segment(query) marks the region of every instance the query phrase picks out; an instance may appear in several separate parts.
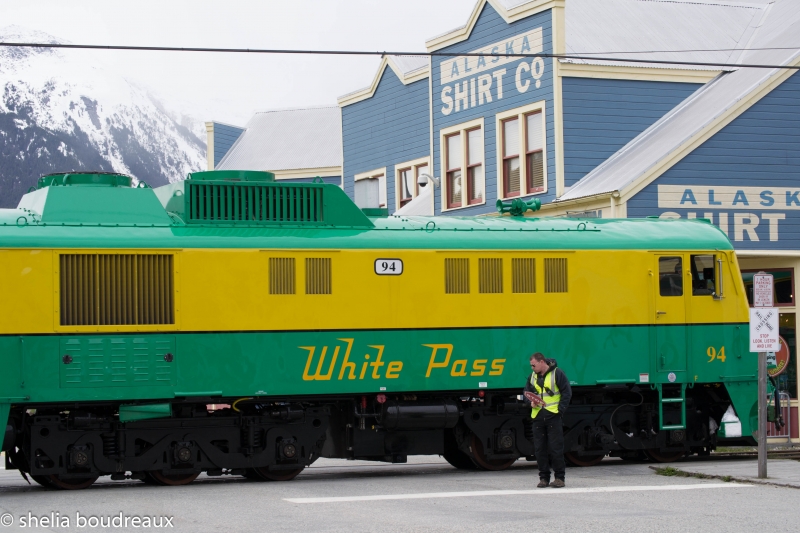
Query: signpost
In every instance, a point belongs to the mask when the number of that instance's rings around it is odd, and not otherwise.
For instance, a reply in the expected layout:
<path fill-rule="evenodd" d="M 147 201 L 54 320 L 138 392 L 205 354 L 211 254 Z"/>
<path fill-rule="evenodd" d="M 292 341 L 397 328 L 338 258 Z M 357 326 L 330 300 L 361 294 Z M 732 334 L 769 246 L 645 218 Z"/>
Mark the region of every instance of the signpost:
<path fill-rule="evenodd" d="M 758 478 L 767 478 L 767 373 L 766 352 L 777 352 L 780 348 L 778 310 L 774 308 L 773 275 L 760 272 L 753 277 L 753 306 L 750 310 L 750 352 L 758 352 L 758 428 L 757 432 L 758 450 Z"/>

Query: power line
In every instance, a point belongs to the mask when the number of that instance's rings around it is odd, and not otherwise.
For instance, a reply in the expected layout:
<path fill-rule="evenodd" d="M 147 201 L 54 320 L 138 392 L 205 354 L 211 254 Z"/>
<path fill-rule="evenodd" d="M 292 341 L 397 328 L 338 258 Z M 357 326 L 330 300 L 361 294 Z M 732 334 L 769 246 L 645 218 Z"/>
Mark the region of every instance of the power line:
<path fill-rule="evenodd" d="M 800 51 L 800 47 L 761 47 L 757 48 L 728 48 L 706 49 L 692 49 L 670 50 L 653 50 L 631 51 L 615 51 L 593 52 L 575 52 L 576 54 L 583 55 L 610 54 L 637 54 L 660 53 L 683 53 L 708 52 L 743 51 L 741 52 L 760 51 L 785 50 L 791 50 Z"/>
<path fill-rule="evenodd" d="M 137 46 L 105 45 L 93 45 L 50 43 L 10 43 L 0 42 L 0 47 L 81 49 L 96 50 L 188 52 L 227 53 L 275 54 L 298 55 L 344 55 L 367 56 L 419 56 L 442 57 L 489 57 L 489 55 L 480 53 L 428 52 L 364 51 L 342 50 L 309 50 L 275 49 L 185 47 Z M 620 58 L 615 57 L 569 54 L 518 54 L 514 53 L 510 54 L 501 53 L 496 55 L 504 57 L 575 59 L 580 60 L 607 61 L 634 63 L 731 68 L 755 68 L 800 70 L 800 66 L 786 65 L 756 64 L 735 64 L 716 62 L 681 61 L 667 60 Z"/>

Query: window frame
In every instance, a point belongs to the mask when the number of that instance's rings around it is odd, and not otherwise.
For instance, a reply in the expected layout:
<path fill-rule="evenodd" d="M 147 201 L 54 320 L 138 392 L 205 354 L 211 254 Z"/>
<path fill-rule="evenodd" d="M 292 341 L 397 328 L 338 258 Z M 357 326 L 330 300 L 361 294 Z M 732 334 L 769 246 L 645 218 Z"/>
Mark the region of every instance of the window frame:
<path fill-rule="evenodd" d="M 473 127 L 464 131 L 465 136 L 463 140 L 464 144 L 463 166 L 462 179 L 463 180 L 462 187 L 466 192 L 466 201 L 468 206 L 474 205 L 478 205 L 485 202 L 485 170 L 484 177 L 483 198 L 479 199 L 472 199 L 472 189 L 470 177 L 470 170 L 476 168 L 480 167 L 485 169 L 484 161 L 485 157 L 478 163 L 470 164 L 469 161 L 470 148 L 469 141 L 469 133 L 480 129 L 480 127 Z M 481 130 L 480 140 L 482 144 L 484 142 L 483 133 Z M 462 204 L 465 202 L 462 197 Z"/>
<path fill-rule="evenodd" d="M 442 178 L 441 189 L 441 211 L 445 212 L 486 204 L 486 143 L 484 117 L 480 118 L 442 129 L 440 131 L 439 160 Z M 448 168 L 448 160 L 447 139 L 455 135 L 461 135 L 460 141 L 462 154 L 461 168 Z M 449 204 L 449 186 L 448 171 L 452 172 L 460 169 L 462 182 L 462 196 L 460 204 Z M 483 147 L 480 162 L 469 165 L 468 138 L 468 133 L 475 130 L 480 130 L 480 141 Z M 481 181 L 483 194 L 480 200 L 469 200 L 472 192 L 469 182 L 469 169 L 482 167 L 483 171 Z"/>
<path fill-rule="evenodd" d="M 359 181 L 371 179 L 379 179 L 379 204 L 382 196 L 384 201 L 383 205 L 379 205 L 380 208 L 384 208 L 388 207 L 388 197 L 386 173 L 386 167 L 375 169 L 365 172 L 359 173 L 354 175 L 354 198 L 355 196 L 355 183 Z"/>
<path fill-rule="evenodd" d="M 420 187 L 419 188 L 418 179 L 420 174 L 419 169 L 425 166 L 429 167 L 428 174 L 432 175 L 430 170 L 431 166 L 430 161 L 430 156 L 400 163 L 395 166 L 395 210 L 398 210 L 418 196 Z M 406 170 L 411 170 L 414 180 L 414 189 L 411 198 L 403 200 L 400 196 L 402 189 L 402 185 L 400 173 Z"/>
<path fill-rule="evenodd" d="M 546 194 L 548 191 L 546 125 L 546 104 L 544 100 L 496 114 L 496 148 L 497 170 L 497 197 L 502 200 Z M 518 157 L 520 162 L 520 190 L 518 194 L 506 194 L 505 158 L 505 141 L 504 126 L 507 121 L 518 119 L 519 143 Z M 542 153 L 543 175 L 543 187 L 539 189 L 529 189 L 528 184 L 529 179 L 527 164 L 528 155 L 540 152 Z M 528 151 L 528 132 L 527 117 L 539 113 L 542 123 L 542 146 L 541 150 Z"/>

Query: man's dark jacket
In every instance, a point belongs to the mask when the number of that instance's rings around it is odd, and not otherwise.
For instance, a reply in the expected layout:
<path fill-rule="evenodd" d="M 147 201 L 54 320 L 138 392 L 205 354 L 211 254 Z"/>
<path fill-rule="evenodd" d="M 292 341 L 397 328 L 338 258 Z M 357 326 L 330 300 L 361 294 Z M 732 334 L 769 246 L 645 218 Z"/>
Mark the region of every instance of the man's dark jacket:
<path fill-rule="evenodd" d="M 549 366 L 548 372 L 555 371 L 555 380 L 561 396 L 558 407 L 559 414 L 563 414 L 567 411 L 572 395 L 571 387 L 568 379 L 563 371 L 557 367 L 557 363 L 555 359 L 545 359 Z M 538 395 L 536 390 L 531 383 L 532 373 L 526 380 L 524 391 L 531 392 Z M 537 385 L 544 389 L 544 376 L 537 375 Z M 543 397 L 546 402 L 548 394 L 545 390 Z M 540 413 L 546 412 L 545 416 L 552 413 L 543 409 Z M 530 405 L 530 401 L 525 398 L 524 400 L 527 405 Z M 549 377 L 547 381 L 549 385 Z"/>

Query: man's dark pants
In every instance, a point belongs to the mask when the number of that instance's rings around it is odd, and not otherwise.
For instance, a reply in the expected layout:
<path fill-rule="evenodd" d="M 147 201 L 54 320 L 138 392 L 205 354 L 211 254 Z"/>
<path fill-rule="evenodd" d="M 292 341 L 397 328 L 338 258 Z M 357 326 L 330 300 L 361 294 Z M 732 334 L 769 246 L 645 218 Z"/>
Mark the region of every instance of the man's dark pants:
<path fill-rule="evenodd" d="M 551 463 L 556 479 L 565 480 L 564 444 L 562 419 L 561 415 L 547 412 L 543 408 L 533 420 L 533 432 L 535 452 L 539 470 L 539 477 L 549 481 Z"/>

